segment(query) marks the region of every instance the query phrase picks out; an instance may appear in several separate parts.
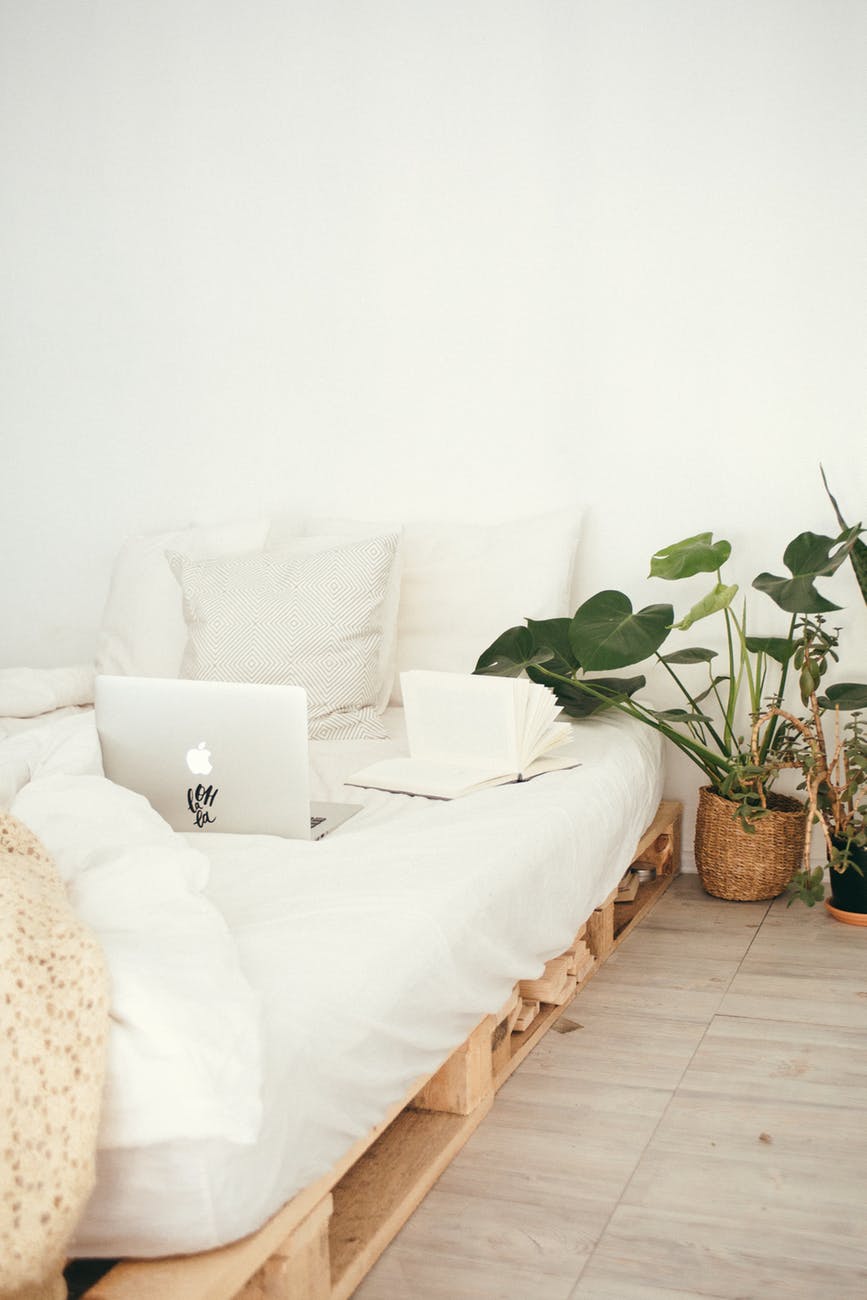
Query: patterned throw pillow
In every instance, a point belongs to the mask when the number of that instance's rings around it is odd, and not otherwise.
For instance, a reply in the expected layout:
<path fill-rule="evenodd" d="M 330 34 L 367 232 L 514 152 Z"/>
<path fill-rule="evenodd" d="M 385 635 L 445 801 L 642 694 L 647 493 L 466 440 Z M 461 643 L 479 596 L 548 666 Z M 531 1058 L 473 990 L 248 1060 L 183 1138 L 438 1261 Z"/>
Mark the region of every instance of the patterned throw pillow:
<path fill-rule="evenodd" d="M 183 609 L 189 635 L 180 672 L 186 678 L 300 685 L 307 691 L 310 738 L 385 738 L 385 732 L 375 712 L 383 602 L 398 543 L 398 534 L 370 538 L 311 553 L 302 545 L 238 556 L 198 560 L 170 551 L 166 555 L 183 593 Z"/>

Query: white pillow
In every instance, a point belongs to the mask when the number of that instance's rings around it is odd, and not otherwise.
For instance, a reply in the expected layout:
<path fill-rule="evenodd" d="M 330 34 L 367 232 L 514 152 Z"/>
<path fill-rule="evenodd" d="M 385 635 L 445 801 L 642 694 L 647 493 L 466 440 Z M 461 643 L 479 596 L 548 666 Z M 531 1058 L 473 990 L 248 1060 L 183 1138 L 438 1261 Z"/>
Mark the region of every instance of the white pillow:
<path fill-rule="evenodd" d="M 101 673 L 131 676 L 177 677 L 187 635 L 177 583 L 166 560 L 165 550 L 177 551 L 195 558 L 201 558 L 261 550 L 268 532 L 269 520 L 261 520 L 197 527 L 132 538 L 123 546 L 115 563 L 97 645 L 96 670 Z"/>
<path fill-rule="evenodd" d="M 309 733 L 312 738 L 386 738 L 375 712 L 379 652 L 382 635 L 381 613 L 398 539 L 395 533 L 324 549 L 306 539 L 285 548 L 248 555 L 201 560 L 169 552 L 169 562 L 181 585 L 188 639 L 181 666 L 182 677 L 301 685 L 307 692 Z"/>
<path fill-rule="evenodd" d="M 581 510 L 570 508 L 539 516 L 490 525 L 440 522 L 404 524 L 402 581 L 398 622 L 397 675 L 392 700 L 399 704 L 399 674 L 407 669 L 471 672 L 483 650 L 506 628 L 522 623 L 525 618 L 544 618 L 568 615 L 573 566 L 581 522 Z"/>
<path fill-rule="evenodd" d="M 388 706 L 395 679 L 397 656 L 397 631 L 402 565 L 402 525 L 394 523 L 370 523 L 342 518 L 312 518 L 305 521 L 303 528 L 304 536 L 332 546 L 342 541 L 353 541 L 383 535 L 396 534 L 399 538 L 382 608 L 382 633 L 378 665 L 375 710 L 381 715 Z M 286 527 L 275 524 L 269 536 L 269 544 L 276 544 L 278 536 L 282 542 Z"/>

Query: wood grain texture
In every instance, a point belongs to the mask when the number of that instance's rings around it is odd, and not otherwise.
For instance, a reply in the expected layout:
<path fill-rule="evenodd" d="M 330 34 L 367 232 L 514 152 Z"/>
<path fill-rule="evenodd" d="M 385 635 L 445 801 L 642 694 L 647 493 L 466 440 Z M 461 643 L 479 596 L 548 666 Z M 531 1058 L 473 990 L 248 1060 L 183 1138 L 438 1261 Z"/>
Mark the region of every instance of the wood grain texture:
<path fill-rule="evenodd" d="M 268 1259 L 238 1294 L 237 1300 L 328 1300 L 332 1293 L 329 1239 L 329 1224 L 333 1209 L 333 1197 L 325 1197 Z"/>
<path fill-rule="evenodd" d="M 334 1189 L 335 1211 L 330 1239 L 333 1297 L 337 1300 L 350 1296 L 366 1273 L 490 1109 L 491 1098 L 486 1099 L 469 1115 L 406 1110 Z"/>
<path fill-rule="evenodd" d="M 546 1036 L 500 1091 L 490 1116 L 358 1292 L 359 1300 L 441 1296 L 560 1297 L 563 1267 L 574 1264 L 573 1300 L 866 1300 L 867 1258 L 862 1220 L 867 1194 L 867 1028 L 859 1008 L 867 999 L 867 952 L 864 943 L 818 910 L 786 909 L 785 903 L 728 903 L 708 897 L 693 876 L 678 878 L 643 924 L 612 955 L 567 1014 L 581 1029 Z M 583 1228 L 571 1251 L 534 1227 L 547 1211 L 554 1227 L 570 1219 Z M 523 1218 L 539 1242 L 538 1276 L 534 1281 L 515 1225 Z M 498 1266 L 496 1254 L 508 1237 L 512 1271 Z M 847 1016 L 822 999 L 839 994 Z M 472 1228 L 462 1246 L 460 1223 Z"/>
<path fill-rule="evenodd" d="M 667 1294 L 684 1290 L 693 1296 L 756 1300 L 864 1300 L 867 1277 L 867 1251 L 860 1239 L 854 1239 L 842 1250 L 840 1242 L 810 1228 L 807 1206 L 800 1229 L 794 1231 L 779 1227 L 771 1216 L 757 1212 L 736 1225 L 718 1218 L 711 1203 L 688 1214 L 619 1205 L 572 1293 L 576 1300 L 597 1300 L 603 1282 L 618 1297 L 629 1296 L 629 1286 L 651 1280 Z"/>
<path fill-rule="evenodd" d="M 411 1104 L 414 1109 L 451 1112 L 460 1115 L 469 1115 L 485 1099 L 491 1097 L 493 1090 L 492 1059 L 492 1037 L 497 1023 L 492 1015 L 484 1018 L 467 1039 L 448 1059 L 444 1065 L 417 1094 Z"/>
<path fill-rule="evenodd" d="M 168 1295 L 174 1300 L 225 1300 L 239 1293 L 246 1300 L 292 1300 L 305 1294 L 315 1300 L 330 1294 L 333 1300 L 348 1296 L 490 1108 L 494 1086 L 499 1087 L 568 1007 L 577 985 L 586 986 L 614 945 L 614 890 L 581 928 L 570 950 L 548 963 L 541 980 L 526 982 L 524 998 L 517 989 L 497 1016 L 487 1016 L 433 1077 L 417 1082 L 410 1095 L 394 1105 L 382 1125 L 357 1143 L 330 1173 L 298 1195 L 258 1232 L 226 1248 L 179 1259 L 120 1264 L 88 1293 L 90 1300 L 147 1300 Z M 666 805 L 641 841 L 658 853 L 665 847 L 664 868 L 673 870 L 677 860 L 673 847 L 680 805 Z M 548 1109 L 547 1137 L 562 1154 L 570 1142 L 553 1107 Z M 662 889 L 642 887 L 632 925 L 661 897 Z M 620 1121 L 621 1126 L 644 1122 L 646 1115 Z M 519 1133 L 515 1149 L 533 1139 Z M 593 1123 L 596 1135 L 605 1126 Z M 329 1233 L 323 1228 L 331 1215 Z"/>

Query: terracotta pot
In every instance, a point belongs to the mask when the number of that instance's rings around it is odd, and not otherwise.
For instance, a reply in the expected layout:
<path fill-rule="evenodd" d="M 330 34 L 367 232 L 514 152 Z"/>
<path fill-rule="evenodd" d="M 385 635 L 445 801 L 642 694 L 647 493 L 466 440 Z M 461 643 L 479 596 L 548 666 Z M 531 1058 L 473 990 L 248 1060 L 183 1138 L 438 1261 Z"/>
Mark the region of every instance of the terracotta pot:
<path fill-rule="evenodd" d="M 769 812 L 755 822 L 753 833 L 746 831 L 736 814 L 736 805 L 720 796 L 708 786 L 700 789 L 696 822 L 695 849 L 696 866 L 704 889 L 713 896 L 729 900 L 752 901 L 774 898 L 784 891 L 801 864 L 806 826 L 806 808 L 796 799 L 780 795 L 768 795 Z"/>

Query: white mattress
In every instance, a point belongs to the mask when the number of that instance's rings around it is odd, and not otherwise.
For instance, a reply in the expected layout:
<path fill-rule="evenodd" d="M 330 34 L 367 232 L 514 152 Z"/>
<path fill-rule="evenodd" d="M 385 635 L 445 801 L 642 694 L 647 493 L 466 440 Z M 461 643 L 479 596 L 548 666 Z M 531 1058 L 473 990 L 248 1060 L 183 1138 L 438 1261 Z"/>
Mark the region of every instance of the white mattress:
<path fill-rule="evenodd" d="M 251 1232 L 301 1188 L 328 1170 L 351 1144 L 376 1124 L 417 1078 L 434 1070 L 485 1014 L 499 1009 L 517 979 L 538 976 L 546 960 L 564 950 L 587 915 L 615 886 L 662 794 L 661 744 L 655 733 L 623 716 L 604 715 L 574 728 L 582 766 L 446 803 L 343 786 L 344 778 L 363 764 L 403 751 L 402 714 L 388 713 L 389 742 L 313 742 L 313 797 L 363 802 L 364 810 L 321 843 L 309 844 L 261 836 L 186 836 L 211 864 L 204 895 L 220 910 L 236 947 L 242 973 L 260 999 L 262 1122 L 253 1141 L 186 1139 L 101 1149 L 98 1161 L 98 1184 L 77 1234 L 75 1253 L 81 1256 L 149 1256 L 208 1249 Z"/>

